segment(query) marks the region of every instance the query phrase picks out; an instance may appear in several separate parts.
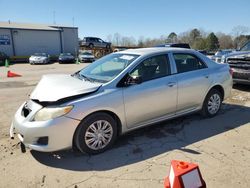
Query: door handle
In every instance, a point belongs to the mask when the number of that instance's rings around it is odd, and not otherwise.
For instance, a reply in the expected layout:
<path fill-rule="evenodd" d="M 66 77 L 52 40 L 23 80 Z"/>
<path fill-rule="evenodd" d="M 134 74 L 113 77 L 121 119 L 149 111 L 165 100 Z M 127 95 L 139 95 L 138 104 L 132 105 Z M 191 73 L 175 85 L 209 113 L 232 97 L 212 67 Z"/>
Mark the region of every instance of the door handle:
<path fill-rule="evenodd" d="M 205 78 L 209 78 L 209 75 L 204 75 Z"/>
<path fill-rule="evenodd" d="M 176 85 L 176 82 L 169 82 L 167 85 L 170 87 L 174 87 L 172 86 Z"/>

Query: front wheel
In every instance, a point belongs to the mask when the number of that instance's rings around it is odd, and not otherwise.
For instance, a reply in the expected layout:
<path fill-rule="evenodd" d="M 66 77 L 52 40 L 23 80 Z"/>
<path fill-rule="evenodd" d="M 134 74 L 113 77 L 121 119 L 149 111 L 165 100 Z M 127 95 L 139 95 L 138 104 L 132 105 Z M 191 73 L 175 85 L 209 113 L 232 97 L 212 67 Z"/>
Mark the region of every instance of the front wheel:
<path fill-rule="evenodd" d="M 78 149 L 82 152 L 90 153 L 91 154 L 95 154 L 100 153 L 108 149 L 114 142 L 116 138 L 117 134 L 117 124 L 113 117 L 108 114 L 104 113 L 96 113 L 89 116 L 82 121 L 76 131 L 74 139 L 76 145 Z"/>
<path fill-rule="evenodd" d="M 203 102 L 202 115 L 205 117 L 214 117 L 218 112 L 221 106 L 222 100 L 222 95 L 218 90 L 214 89 L 210 90 L 205 99 L 204 104 Z"/>

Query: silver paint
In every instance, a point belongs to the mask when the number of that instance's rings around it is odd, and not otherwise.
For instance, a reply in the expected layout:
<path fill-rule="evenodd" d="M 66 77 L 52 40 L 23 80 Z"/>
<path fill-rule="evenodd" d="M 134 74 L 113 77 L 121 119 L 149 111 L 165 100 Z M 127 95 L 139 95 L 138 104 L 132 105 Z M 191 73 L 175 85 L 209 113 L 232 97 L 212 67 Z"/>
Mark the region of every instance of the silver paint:
<path fill-rule="evenodd" d="M 82 94 L 86 94 L 85 96 L 68 101 L 59 106 L 73 105 L 74 107 L 68 114 L 51 120 L 38 122 L 32 120 L 37 111 L 43 107 L 33 101 L 29 102 L 33 111 L 25 118 L 21 115 L 22 105 L 16 113 L 11 128 L 10 133 L 21 133 L 24 137 L 24 144 L 33 149 L 41 151 L 53 151 L 72 147 L 72 142 L 74 133 L 81 120 L 93 113 L 100 111 L 107 111 L 116 115 L 121 124 L 121 134 L 145 126 L 158 122 L 201 110 L 203 103 L 208 92 L 215 86 L 219 86 L 223 88 L 224 92 L 224 99 L 230 96 L 232 84 L 232 78 L 229 72 L 229 66 L 226 64 L 220 64 L 213 61 L 194 50 L 187 49 L 167 48 L 147 48 L 143 49 L 133 49 L 115 53 L 128 54 L 136 54 L 140 56 L 111 81 L 107 83 L 96 83 L 79 80 L 69 75 L 56 75 L 44 76 L 41 81 L 31 95 L 30 99 L 35 99 L 41 101 L 55 101 L 67 97 Z M 171 75 L 157 79 L 147 81 L 137 85 L 133 85 L 126 87 L 117 87 L 117 85 L 125 75 L 129 73 L 141 62 L 145 59 L 153 56 L 163 54 L 168 54 L 170 62 L 171 71 Z M 172 54 L 176 52 L 194 54 L 206 63 L 207 68 L 178 74 Z M 37 138 L 42 136 L 49 136 L 49 144 L 45 146 L 34 144 Z"/>

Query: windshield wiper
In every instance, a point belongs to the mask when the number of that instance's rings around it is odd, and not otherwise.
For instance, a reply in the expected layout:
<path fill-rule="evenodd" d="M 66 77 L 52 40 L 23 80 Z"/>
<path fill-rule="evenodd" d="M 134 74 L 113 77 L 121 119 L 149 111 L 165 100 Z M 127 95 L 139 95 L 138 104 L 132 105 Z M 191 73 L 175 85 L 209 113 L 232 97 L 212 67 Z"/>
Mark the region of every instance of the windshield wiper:
<path fill-rule="evenodd" d="M 82 74 L 80 74 L 80 71 L 77 72 L 71 75 L 72 76 L 76 77 L 81 80 L 85 79 L 83 80 L 88 81 L 93 82 L 94 80 Z"/>

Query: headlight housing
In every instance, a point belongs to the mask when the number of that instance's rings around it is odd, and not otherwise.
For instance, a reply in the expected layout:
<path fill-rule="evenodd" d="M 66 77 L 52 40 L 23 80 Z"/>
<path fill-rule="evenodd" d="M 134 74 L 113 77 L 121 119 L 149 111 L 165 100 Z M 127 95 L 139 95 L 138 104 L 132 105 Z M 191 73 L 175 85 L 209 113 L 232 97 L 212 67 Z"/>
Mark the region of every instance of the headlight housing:
<path fill-rule="evenodd" d="M 226 57 L 223 55 L 221 58 L 221 63 L 227 63 L 225 62 L 226 58 Z"/>
<path fill-rule="evenodd" d="M 34 119 L 34 121 L 44 121 L 52 119 L 65 115 L 70 112 L 73 108 L 73 106 L 66 106 L 62 107 L 55 107 L 43 108 L 36 113 Z"/>

